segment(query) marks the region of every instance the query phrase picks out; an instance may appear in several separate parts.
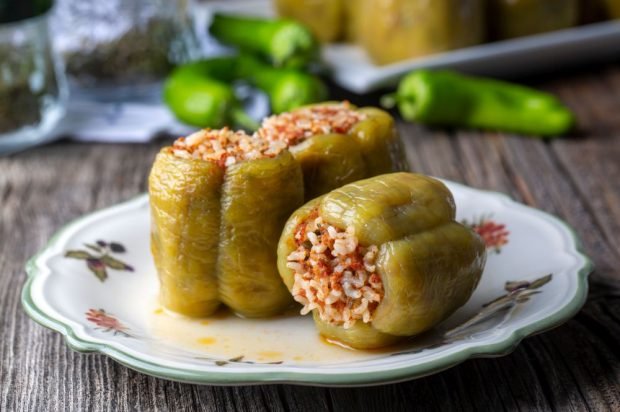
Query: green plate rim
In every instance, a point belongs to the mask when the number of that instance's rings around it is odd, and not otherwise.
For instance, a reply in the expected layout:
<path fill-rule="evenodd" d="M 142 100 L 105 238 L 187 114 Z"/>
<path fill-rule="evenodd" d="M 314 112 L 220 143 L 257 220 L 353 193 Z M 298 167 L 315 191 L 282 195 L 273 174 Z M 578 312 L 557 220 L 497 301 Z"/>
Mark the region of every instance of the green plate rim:
<path fill-rule="evenodd" d="M 576 232 L 568 223 L 548 213 L 517 202 L 503 193 L 475 188 L 441 178 L 441 180 L 452 185 L 497 196 L 512 205 L 526 210 L 565 228 L 572 237 L 575 254 L 583 259 L 583 264 L 577 272 L 577 290 L 571 300 L 559 311 L 545 318 L 517 329 L 504 339 L 498 342 L 470 347 L 420 365 L 409 365 L 401 368 L 363 373 L 343 373 L 337 374 L 282 371 L 234 372 L 213 372 L 189 370 L 161 365 L 138 358 L 124 351 L 104 343 L 88 341 L 77 336 L 71 326 L 49 316 L 32 299 L 31 289 L 34 279 L 41 273 L 36 262 L 43 253 L 54 246 L 64 232 L 96 213 L 129 204 L 140 200 L 148 195 L 142 194 L 119 204 L 87 214 L 71 222 L 60 229 L 39 252 L 28 261 L 25 269 L 28 277 L 22 290 L 21 300 L 26 313 L 36 322 L 63 335 L 69 347 L 79 352 L 105 354 L 123 365 L 145 374 L 169 380 L 189 383 L 215 385 L 252 385 L 284 383 L 301 385 L 350 387 L 378 385 L 409 380 L 433 374 L 455 366 L 469 359 L 504 356 L 512 352 L 524 338 L 556 327 L 574 316 L 585 303 L 588 291 L 588 276 L 594 269 L 593 261 L 584 253 L 581 241 Z"/>

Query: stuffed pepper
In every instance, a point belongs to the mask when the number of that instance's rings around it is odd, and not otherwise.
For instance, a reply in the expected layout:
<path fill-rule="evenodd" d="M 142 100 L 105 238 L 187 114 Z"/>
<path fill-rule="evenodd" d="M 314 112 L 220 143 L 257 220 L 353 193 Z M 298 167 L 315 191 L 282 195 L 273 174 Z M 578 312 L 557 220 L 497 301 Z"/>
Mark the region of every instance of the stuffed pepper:
<path fill-rule="evenodd" d="M 275 0 L 275 6 L 279 15 L 285 17 L 294 19 L 299 21 L 309 28 L 317 39 L 325 43 L 340 40 L 345 29 L 345 14 L 346 0 Z"/>
<path fill-rule="evenodd" d="M 352 30 L 357 40 L 377 65 L 388 64 L 403 60 L 475 45 L 483 42 L 485 33 L 485 19 L 484 6 L 487 2 L 480 0 L 362 0 L 349 2 L 357 9 L 350 22 L 355 26 Z"/>
<path fill-rule="evenodd" d="M 302 304 L 301 314 L 312 313 L 318 330 L 325 337 L 359 349 L 378 348 L 426 331 L 445 319 L 469 299 L 480 279 L 486 258 L 483 242 L 472 230 L 455 221 L 455 203 L 449 190 L 439 181 L 422 175 L 406 173 L 393 173 L 379 176 L 346 185 L 307 203 L 289 218 L 278 245 L 278 268 L 284 282 L 296 301 Z"/>
<path fill-rule="evenodd" d="M 346 102 L 338 103 L 330 102 L 321 104 L 308 106 L 282 114 L 266 118 L 256 133 L 258 139 L 285 145 L 302 166 L 306 199 L 311 199 L 350 182 L 377 175 L 406 169 L 400 142 L 391 115 L 379 109 L 370 107 L 358 109 Z"/>
<path fill-rule="evenodd" d="M 493 18 L 489 20 L 489 29 L 492 40 L 498 40 L 533 35 L 568 28 L 577 25 L 579 16 L 579 0 L 491 0 L 488 2 L 489 14 Z"/>
<path fill-rule="evenodd" d="M 223 303 L 237 313 L 247 317 L 262 317 L 278 313 L 292 301 L 278 274 L 276 263 L 276 247 L 283 226 L 290 213 L 303 203 L 303 180 L 299 164 L 285 148 L 252 138 L 244 133 L 224 129 L 201 131 L 175 141 L 171 147 L 165 147 L 157 156 L 149 178 L 149 186 L 152 221 L 151 246 L 161 285 L 161 300 L 164 307 L 187 316 L 198 317 L 211 315 Z"/>

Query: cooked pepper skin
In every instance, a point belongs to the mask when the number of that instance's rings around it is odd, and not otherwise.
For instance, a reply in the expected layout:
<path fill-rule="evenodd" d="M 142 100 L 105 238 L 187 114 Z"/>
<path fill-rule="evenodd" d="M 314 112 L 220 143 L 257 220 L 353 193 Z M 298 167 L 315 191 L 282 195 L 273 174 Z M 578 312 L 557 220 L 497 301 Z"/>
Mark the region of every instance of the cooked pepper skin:
<path fill-rule="evenodd" d="M 305 193 L 308 200 L 348 183 L 376 175 L 407 169 L 400 140 L 394 124 L 393 118 L 386 112 L 376 108 L 369 107 L 356 109 L 360 112 L 366 114 L 367 118 L 358 123 L 346 134 L 337 133 L 316 135 L 290 148 L 293 155 L 300 163 L 304 174 Z"/>
<path fill-rule="evenodd" d="M 382 100 L 384 107 L 389 107 L 396 103 L 404 119 L 431 125 L 450 126 L 486 129 L 518 133 L 533 136 L 551 137 L 567 133 L 574 126 L 575 118 L 571 111 L 554 96 L 523 86 L 492 79 L 464 75 L 450 71 L 439 71 L 420 70 L 410 73 L 401 80 L 395 95 L 384 96 Z"/>
<path fill-rule="evenodd" d="M 483 42 L 485 31 L 484 7 L 485 1 L 479 0 L 364 0 L 350 1 L 357 10 L 352 16 L 351 23 L 358 27 L 350 29 L 361 46 L 365 49 L 376 64 L 382 65 L 412 58 L 470 46 Z"/>
<path fill-rule="evenodd" d="M 161 285 L 161 301 L 164 307 L 187 316 L 196 317 L 210 316 L 222 302 L 244 317 L 261 317 L 277 314 L 291 303 L 291 298 L 279 279 L 276 263 L 276 246 L 283 224 L 292 211 L 303 202 L 303 182 L 300 167 L 289 152 L 283 152 L 277 157 L 248 161 L 230 166 L 225 170 L 210 161 L 177 158 L 165 147 L 157 156 L 149 178 L 149 186 L 152 222 L 151 227 L 151 248 Z"/>
<path fill-rule="evenodd" d="M 221 201 L 222 205 L 217 273 L 221 300 L 234 311 L 247 317 L 262 317 L 276 314 L 291 303 L 291 297 L 277 274 L 277 243 L 285 222 L 297 205 L 303 204 L 303 187 L 300 167 L 290 153 L 284 152 L 277 157 L 245 162 L 229 167 L 224 179 Z"/>
<path fill-rule="evenodd" d="M 377 245 L 379 249 L 376 265 L 384 286 L 385 295 L 375 311 L 371 323 L 365 324 L 359 321 L 350 329 L 327 323 L 314 316 L 317 327 L 326 338 L 336 340 L 355 348 L 368 349 L 389 345 L 405 337 L 416 335 L 428 330 L 448 317 L 469 299 L 481 277 L 486 258 L 485 247 L 478 235 L 468 228 L 455 221 L 455 206 L 451 193 L 441 182 L 426 176 L 408 173 L 395 173 L 378 176 L 346 185 L 308 203 L 294 213 L 286 224 L 278 246 L 278 268 L 285 284 L 291 290 L 294 283 L 294 272 L 285 266 L 287 257 L 296 247 L 294 235 L 299 223 L 303 222 L 316 207 L 326 223 L 342 229 L 352 225 L 361 245 Z"/>
<path fill-rule="evenodd" d="M 579 0 L 490 0 L 488 4 L 489 11 L 488 15 L 493 17 L 489 19 L 489 29 L 492 39 L 505 39 L 531 35 L 568 28 L 577 24 L 580 11 Z M 593 1 L 589 0 L 587 4 Z"/>
<path fill-rule="evenodd" d="M 341 38 L 345 28 L 345 4 L 348 0 L 276 0 L 275 5 L 279 15 L 300 21 L 312 31 L 316 38 L 325 43 L 336 41 Z"/>
<path fill-rule="evenodd" d="M 149 178 L 149 188 L 151 212 L 151 249 L 161 284 L 160 297 L 163 306 L 178 313 L 193 317 L 206 316 L 214 312 L 220 304 L 216 272 L 217 252 L 219 241 L 221 187 L 224 179 L 223 169 L 212 163 L 203 161 L 181 159 L 169 153 L 164 149 L 157 156 Z"/>
<path fill-rule="evenodd" d="M 620 19 L 620 1 L 618 0 L 605 0 L 604 3 L 606 8 L 607 14 L 608 17 L 612 19 Z"/>

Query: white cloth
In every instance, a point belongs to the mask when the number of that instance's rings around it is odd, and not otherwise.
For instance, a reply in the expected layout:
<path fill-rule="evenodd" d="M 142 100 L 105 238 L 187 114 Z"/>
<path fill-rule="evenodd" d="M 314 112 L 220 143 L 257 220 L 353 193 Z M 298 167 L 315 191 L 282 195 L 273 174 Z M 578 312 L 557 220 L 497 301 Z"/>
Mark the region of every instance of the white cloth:
<path fill-rule="evenodd" d="M 67 136 L 78 141 L 91 141 L 115 143 L 120 142 L 147 142 L 158 134 L 165 133 L 176 135 L 182 135 L 193 129 L 176 121 L 173 115 L 164 105 L 158 104 L 134 103 L 103 103 L 88 101 L 80 101 L 70 100 L 67 107 L 67 113 L 53 133 L 57 137 Z"/>

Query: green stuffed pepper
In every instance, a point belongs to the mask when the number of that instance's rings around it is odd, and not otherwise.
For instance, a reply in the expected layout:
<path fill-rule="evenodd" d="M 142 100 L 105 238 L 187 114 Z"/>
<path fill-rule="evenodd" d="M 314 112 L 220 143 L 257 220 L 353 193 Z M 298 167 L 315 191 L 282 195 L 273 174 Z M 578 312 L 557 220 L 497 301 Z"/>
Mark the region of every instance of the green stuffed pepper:
<path fill-rule="evenodd" d="M 482 273 L 486 257 L 484 244 L 476 233 L 455 221 L 455 205 L 451 193 L 440 181 L 422 175 L 406 173 L 393 173 L 379 176 L 346 185 L 307 203 L 289 218 L 278 244 L 278 268 L 284 282 L 296 301 L 303 305 L 302 315 L 312 311 L 318 331 L 328 339 L 338 341 L 354 348 L 367 349 L 385 346 L 404 338 L 422 333 L 445 319 L 467 302 L 477 285 Z"/>
<path fill-rule="evenodd" d="M 578 0 L 491 0 L 487 3 L 489 16 L 493 16 L 489 21 L 489 29 L 491 40 L 501 40 L 544 33 L 574 27 L 578 22 L 580 9 Z"/>
<path fill-rule="evenodd" d="M 485 33 L 485 20 L 484 5 L 487 1 L 479 0 L 360 0 L 347 2 L 355 9 L 355 13 L 350 15 L 352 27 L 350 31 L 375 64 L 384 65 L 408 59 L 475 45 L 483 42 Z"/>
<path fill-rule="evenodd" d="M 187 316 L 202 317 L 211 315 L 222 303 L 244 317 L 259 317 L 277 314 L 292 302 L 291 298 L 279 277 L 276 264 L 276 247 L 283 226 L 290 213 L 303 203 L 303 180 L 299 164 L 288 151 L 263 142 L 259 142 L 244 133 L 224 129 L 201 131 L 177 140 L 171 147 L 164 148 L 157 156 L 149 178 L 149 187 L 152 222 L 151 247 L 160 280 L 160 297 L 164 307 Z"/>
<path fill-rule="evenodd" d="M 256 133 L 257 138 L 267 141 L 277 141 L 286 146 L 300 163 L 304 174 L 305 196 L 308 200 L 348 183 L 377 175 L 407 169 L 393 119 L 388 113 L 377 108 L 367 107 L 358 109 L 346 102 L 327 102 L 320 104 L 306 106 L 286 113 L 266 118 Z"/>

